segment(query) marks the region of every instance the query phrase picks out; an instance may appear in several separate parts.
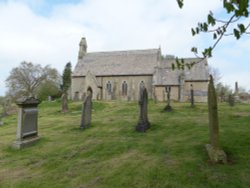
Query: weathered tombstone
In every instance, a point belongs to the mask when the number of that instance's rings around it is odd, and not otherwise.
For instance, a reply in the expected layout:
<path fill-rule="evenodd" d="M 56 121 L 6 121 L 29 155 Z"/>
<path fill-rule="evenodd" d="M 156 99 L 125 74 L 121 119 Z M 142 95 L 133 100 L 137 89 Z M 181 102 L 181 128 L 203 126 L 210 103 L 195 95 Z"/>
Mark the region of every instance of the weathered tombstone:
<path fill-rule="evenodd" d="M 144 132 L 148 129 L 150 128 L 150 122 L 148 120 L 148 115 L 147 111 L 148 99 L 147 89 L 144 87 L 140 89 L 139 98 L 139 102 L 138 102 L 140 110 L 139 119 L 139 120 L 136 127 L 136 131 L 140 132 Z"/>
<path fill-rule="evenodd" d="M 171 105 L 170 104 L 170 100 L 171 102 L 170 98 L 171 86 L 165 86 L 165 90 L 167 94 L 167 104 L 165 108 L 164 107 L 164 111 L 169 112 L 171 112 L 173 110 Z"/>
<path fill-rule="evenodd" d="M 16 141 L 14 141 L 13 146 L 15 148 L 19 149 L 23 148 L 32 144 L 39 139 L 38 134 L 38 108 L 37 108 L 40 102 L 39 100 L 33 97 L 25 97 L 17 100 L 16 103 L 17 104 L 19 108 L 18 115 L 18 121 L 17 130 Z"/>
<path fill-rule="evenodd" d="M 65 113 L 68 112 L 68 101 L 67 94 L 65 93 L 63 93 L 61 97 L 61 101 L 62 107 L 61 112 Z"/>
<path fill-rule="evenodd" d="M 92 107 L 92 92 L 90 91 L 88 91 L 87 96 L 84 100 L 82 108 L 82 112 L 81 123 L 80 128 L 84 129 L 85 128 L 89 127 L 91 124 Z"/>
<path fill-rule="evenodd" d="M 235 96 L 233 94 L 229 94 L 228 98 L 228 102 L 231 107 L 233 107 L 235 104 Z"/>
<path fill-rule="evenodd" d="M 51 102 L 52 101 L 52 97 L 50 96 L 48 96 L 48 101 Z"/>
<path fill-rule="evenodd" d="M 193 85 L 191 83 L 191 87 L 190 94 L 191 96 L 190 100 L 191 104 L 191 108 L 192 107 L 196 106 L 194 104 L 194 94 Z"/>
<path fill-rule="evenodd" d="M 235 82 L 235 86 L 234 97 L 234 101 L 239 102 L 239 93 L 238 82 Z"/>
<path fill-rule="evenodd" d="M 219 146 L 219 123 L 218 118 L 217 99 L 216 92 L 214 87 L 213 78 L 210 74 L 210 79 L 208 87 L 208 104 L 209 124 L 209 128 L 210 140 L 210 144 L 207 144 L 206 147 L 211 162 L 216 163 L 227 163 L 227 157 L 225 153 Z"/>

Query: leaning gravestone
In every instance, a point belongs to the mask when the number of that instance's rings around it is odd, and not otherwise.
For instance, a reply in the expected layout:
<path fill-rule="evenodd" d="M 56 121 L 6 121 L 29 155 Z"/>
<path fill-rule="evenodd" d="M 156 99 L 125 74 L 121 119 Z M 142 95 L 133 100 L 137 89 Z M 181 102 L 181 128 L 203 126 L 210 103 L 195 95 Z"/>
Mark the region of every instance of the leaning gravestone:
<path fill-rule="evenodd" d="M 85 128 L 89 127 L 91 124 L 92 107 L 92 92 L 88 92 L 88 96 L 84 99 L 82 113 L 81 123 L 80 128 L 84 129 Z"/>
<path fill-rule="evenodd" d="M 216 163 L 227 163 L 227 157 L 225 153 L 219 146 L 219 124 L 218 117 L 217 98 L 215 89 L 214 87 L 213 78 L 210 74 L 210 79 L 208 87 L 208 104 L 209 124 L 209 128 L 210 140 L 210 144 L 207 144 L 206 147 L 211 162 Z"/>
<path fill-rule="evenodd" d="M 39 139 L 38 134 L 38 110 L 37 106 L 39 105 L 40 101 L 37 99 L 33 97 L 23 97 L 25 98 L 18 99 L 16 102 L 19 108 L 18 115 L 18 121 L 17 130 L 16 141 L 14 141 L 13 146 L 15 148 L 20 149 L 30 145 L 37 141 Z"/>
<path fill-rule="evenodd" d="M 148 120 L 147 106 L 148 102 L 148 96 L 147 91 L 145 87 L 144 87 L 140 89 L 139 101 L 139 105 L 140 111 L 139 119 L 138 123 L 136 127 L 136 131 L 140 132 L 144 132 L 148 129 L 150 128 L 150 124 Z"/>

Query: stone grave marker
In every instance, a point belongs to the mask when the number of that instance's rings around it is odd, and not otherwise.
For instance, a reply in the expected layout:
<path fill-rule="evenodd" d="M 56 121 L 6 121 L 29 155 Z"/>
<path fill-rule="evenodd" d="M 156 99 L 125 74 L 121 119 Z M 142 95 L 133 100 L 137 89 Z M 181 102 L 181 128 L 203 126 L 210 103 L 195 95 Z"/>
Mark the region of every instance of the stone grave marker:
<path fill-rule="evenodd" d="M 32 144 L 38 140 L 39 139 L 38 134 L 38 108 L 37 108 L 40 102 L 39 100 L 33 97 L 24 97 L 17 100 L 16 103 L 19 107 L 18 112 L 18 119 L 17 132 L 16 139 L 13 144 L 13 147 L 19 149 L 23 148 Z"/>
<path fill-rule="evenodd" d="M 191 83 L 190 97 L 191 107 L 194 107 L 194 93 L 193 86 Z"/>
<path fill-rule="evenodd" d="M 211 162 L 216 163 L 227 163 L 227 157 L 225 153 L 219 146 L 219 124 L 218 117 L 217 98 L 215 89 L 214 87 L 213 78 L 210 74 L 210 79 L 208 87 L 208 104 L 209 124 L 209 130 L 210 140 L 210 144 L 207 144 L 206 147 Z"/>
<path fill-rule="evenodd" d="M 139 100 L 138 104 L 139 104 L 140 113 L 139 116 L 139 120 L 136 127 L 136 131 L 140 132 L 144 132 L 148 129 L 150 128 L 150 122 L 148 120 L 148 112 L 147 108 L 148 102 L 148 98 L 147 89 L 144 87 L 140 89 Z"/>
<path fill-rule="evenodd" d="M 64 113 L 68 112 L 68 98 L 66 93 L 63 93 L 61 97 L 61 103 L 62 107 L 61 108 L 61 112 Z"/>
<path fill-rule="evenodd" d="M 87 97 L 85 97 L 82 108 L 82 112 L 81 123 L 80 128 L 84 129 L 85 128 L 90 127 L 91 123 L 92 109 L 92 93 L 93 92 L 89 91 L 88 90 Z"/>
<path fill-rule="evenodd" d="M 167 94 L 167 104 L 165 108 L 164 107 L 164 111 L 169 112 L 173 111 L 172 107 L 170 104 L 171 99 L 170 101 L 171 86 L 165 86 L 165 90 Z"/>

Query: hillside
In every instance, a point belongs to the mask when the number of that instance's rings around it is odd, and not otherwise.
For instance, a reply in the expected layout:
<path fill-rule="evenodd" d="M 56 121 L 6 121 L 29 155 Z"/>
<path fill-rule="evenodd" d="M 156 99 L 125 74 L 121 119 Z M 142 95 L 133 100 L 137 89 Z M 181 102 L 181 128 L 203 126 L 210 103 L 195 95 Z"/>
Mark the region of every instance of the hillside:
<path fill-rule="evenodd" d="M 219 108 L 220 124 L 220 144 L 229 156 L 229 164 L 225 165 L 219 164 L 215 165 L 210 163 L 204 146 L 208 141 L 208 119 L 206 104 L 199 104 L 194 108 L 190 108 L 190 104 L 184 103 L 173 103 L 174 112 L 168 113 L 162 113 L 165 103 L 157 103 L 149 102 L 149 119 L 151 123 L 151 129 L 145 133 L 134 132 L 138 117 L 138 104 L 133 102 L 94 102 L 93 106 L 92 127 L 85 130 L 79 129 L 81 113 L 81 102 L 70 102 L 70 112 L 66 114 L 60 113 L 60 102 L 43 102 L 39 107 L 39 132 L 40 140 L 34 146 L 21 150 L 15 150 L 10 147 L 15 138 L 16 133 L 17 115 L 13 115 L 4 119 L 4 125 L 0 127 L 0 187 L 21 187 L 25 188 L 50 187 L 84 188 L 91 187 L 117 188 L 124 187 L 209 187 L 246 188 L 250 187 L 250 107 L 246 104 L 240 104 L 232 108 L 225 104 L 220 104 Z"/>

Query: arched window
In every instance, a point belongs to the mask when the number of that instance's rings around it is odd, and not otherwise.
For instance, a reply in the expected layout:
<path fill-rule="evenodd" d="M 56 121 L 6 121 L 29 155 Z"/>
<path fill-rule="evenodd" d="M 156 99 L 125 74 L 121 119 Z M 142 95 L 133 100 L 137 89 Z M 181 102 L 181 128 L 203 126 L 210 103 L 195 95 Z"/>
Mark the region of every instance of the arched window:
<path fill-rule="evenodd" d="M 112 86 L 110 82 L 109 80 L 106 86 L 108 93 L 111 94 L 112 90 Z"/>
<path fill-rule="evenodd" d="M 127 96 L 128 85 L 125 80 L 122 84 L 122 96 Z"/>

